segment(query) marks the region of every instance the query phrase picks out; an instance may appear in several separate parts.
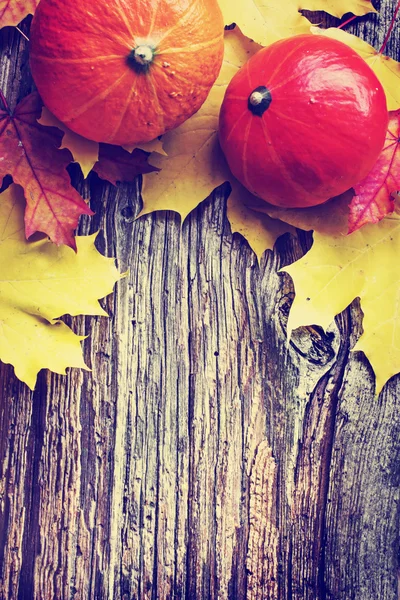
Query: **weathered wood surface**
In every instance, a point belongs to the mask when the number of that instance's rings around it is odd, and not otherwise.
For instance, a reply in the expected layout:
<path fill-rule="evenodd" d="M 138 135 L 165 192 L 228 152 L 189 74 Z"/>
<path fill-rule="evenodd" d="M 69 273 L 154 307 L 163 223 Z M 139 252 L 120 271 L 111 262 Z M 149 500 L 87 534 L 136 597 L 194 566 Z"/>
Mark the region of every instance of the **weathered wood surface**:
<path fill-rule="evenodd" d="M 400 379 L 392 379 L 375 400 L 372 370 L 361 354 L 350 351 L 361 331 L 361 313 L 357 303 L 340 315 L 326 334 L 317 327 L 298 330 L 287 348 L 285 325 L 293 293 L 291 279 L 277 269 L 300 255 L 311 242 L 308 236 L 280 239 L 274 252 L 268 251 L 259 264 L 244 240 L 229 231 L 224 193 L 214 195 L 189 216 L 182 229 L 173 213 L 153 215 L 134 221 L 141 204 L 138 187 L 113 188 L 92 176 L 81 188 L 97 215 L 81 224 L 81 233 L 102 229 L 98 247 L 108 255 L 117 256 L 120 269 L 129 268 L 129 275 L 104 303 L 111 317 L 74 319 L 74 331 L 91 336 L 83 344 L 91 373 L 72 370 L 64 377 L 42 372 L 34 394 L 17 381 L 10 366 L 0 366 L 0 599 L 5 600 L 168 600 L 393 600 L 398 599 L 400 446 Z M 16 31 L 2 30 L 1 83 L 12 105 L 30 88 L 26 43 Z M 381 5 L 381 20 L 368 18 L 357 27 L 378 47 L 395 5 L 392 0 Z M 390 56 L 399 57 L 399 29 L 388 45 Z"/>

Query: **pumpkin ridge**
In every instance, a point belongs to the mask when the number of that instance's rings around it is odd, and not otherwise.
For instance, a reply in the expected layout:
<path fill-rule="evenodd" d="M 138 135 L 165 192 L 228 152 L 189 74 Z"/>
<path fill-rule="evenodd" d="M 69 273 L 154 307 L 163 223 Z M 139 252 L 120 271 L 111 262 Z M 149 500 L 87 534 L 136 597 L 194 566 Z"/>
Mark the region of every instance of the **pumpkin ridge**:
<path fill-rule="evenodd" d="M 248 176 L 248 163 L 247 154 L 248 142 L 249 134 L 252 123 L 252 119 L 249 120 L 244 133 L 244 139 L 242 156 L 243 178 L 244 176 L 245 187 L 251 191 L 252 187 L 250 184 Z"/>
<path fill-rule="evenodd" d="M 149 28 L 149 30 L 146 36 L 147 39 L 151 39 L 151 37 L 153 34 L 153 32 L 156 20 L 158 15 L 158 11 L 160 6 L 161 0 L 158 0 L 158 3 L 156 8 L 153 8 L 153 12 Z"/>
<path fill-rule="evenodd" d="M 196 44 L 179 47 L 173 47 L 165 49 L 159 49 L 159 52 L 157 52 L 157 55 L 172 54 L 183 52 L 188 52 L 202 49 L 211 47 L 216 44 L 220 42 L 221 36 L 212 39 L 205 42 L 200 42 Z"/>
<path fill-rule="evenodd" d="M 256 86 L 253 86 L 251 79 L 249 68 L 249 62 L 247 62 L 243 68 L 245 69 L 244 73 L 244 77 L 247 77 L 248 84 L 250 88 L 251 89 L 252 89 Z"/>
<path fill-rule="evenodd" d="M 117 30 L 108 30 L 104 32 L 99 32 L 99 38 L 103 40 L 105 39 L 107 43 L 112 42 L 118 44 L 121 48 L 125 49 L 130 50 L 132 45 L 132 39 L 128 35 L 128 31 L 126 36 L 117 34 L 121 33 Z M 64 35 L 68 35 L 68 30 L 66 30 Z"/>
<path fill-rule="evenodd" d="M 31 53 L 31 57 L 35 58 L 37 60 L 42 61 L 47 63 L 68 64 L 84 64 L 89 63 L 95 61 L 121 60 L 122 56 L 120 55 L 113 55 L 97 56 L 82 58 L 75 58 L 53 57 L 48 57 L 43 55 L 39 55 L 35 53 Z"/>
<path fill-rule="evenodd" d="M 121 112 L 118 124 L 116 126 L 112 132 L 108 137 L 108 139 L 112 139 L 116 136 L 119 131 L 121 127 L 122 122 L 126 114 L 128 109 L 131 102 L 132 97 L 135 92 L 137 88 L 137 80 L 138 82 L 137 78 L 135 81 L 135 85 L 133 85 L 128 95 L 127 96 L 125 104 L 122 111 Z"/>
<path fill-rule="evenodd" d="M 67 123 L 73 119 L 75 119 L 83 114 L 97 103 L 106 99 L 112 92 L 131 71 L 126 71 L 115 81 L 109 87 L 98 94 L 83 105 L 71 113 L 67 114 L 63 117 L 65 123 Z"/>
<path fill-rule="evenodd" d="M 175 25 L 168 30 L 163 32 L 160 38 L 157 43 L 157 49 L 161 44 L 161 43 L 174 33 L 174 31 L 178 29 L 178 30 L 182 29 L 183 25 L 184 25 L 186 20 L 197 10 L 197 6 L 200 0 L 195 0 L 192 5 L 188 7 L 187 11 L 183 13 L 180 18 L 175 24 Z"/>
<path fill-rule="evenodd" d="M 290 116 L 279 111 L 275 110 L 275 115 L 284 120 L 290 121 L 294 123 L 308 128 L 315 131 L 316 127 L 312 122 L 308 122 L 296 119 Z M 340 137 L 343 139 L 351 140 L 353 139 L 353 135 L 351 131 L 346 131 L 334 129 L 337 137 L 340 133 Z M 318 134 L 320 138 L 325 136 L 328 142 L 331 140 L 332 134 L 328 132 L 322 131 L 324 130 L 319 130 Z M 342 135 L 346 133 L 348 135 Z"/>
<path fill-rule="evenodd" d="M 279 70 L 284 66 L 288 59 L 290 59 L 292 55 L 298 51 L 298 46 L 295 46 L 292 50 L 286 54 L 282 61 L 278 62 L 278 64 L 274 71 L 269 75 L 268 88 L 269 89 L 271 90 L 273 86 L 273 80 Z M 277 51 L 276 48 L 275 51 Z"/>
<path fill-rule="evenodd" d="M 246 105 L 246 109 L 243 112 L 238 118 L 233 125 L 230 131 L 227 135 L 226 138 L 226 142 L 229 142 L 230 137 L 234 132 L 240 123 L 243 118 L 244 117 L 248 115 L 248 109 Z"/>
<path fill-rule="evenodd" d="M 160 74 L 167 78 L 167 74 L 166 73 L 161 64 L 155 60 L 152 64 L 152 70 L 158 68 Z M 181 75 L 175 72 L 174 77 L 174 81 L 186 83 L 187 81 L 187 76 L 183 74 Z M 209 87 L 206 83 L 199 81 L 200 82 L 196 82 L 196 86 L 199 87 Z M 161 55 L 158 55 L 158 58 L 161 58 Z M 166 82 L 170 80 L 166 79 Z"/>
<path fill-rule="evenodd" d="M 154 80 L 154 74 L 150 72 L 148 78 L 147 76 L 147 81 L 151 90 L 153 93 L 153 97 L 157 105 L 157 112 L 159 119 L 160 124 L 163 129 L 165 128 L 165 123 L 163 107 L 161 105 L 159 97 L 157 92 L 157 88 L 156 84 Z"/>
<path fill-rule="evenodd" d="M 276 167 L 283 173 L 285 177 L 290 183 L 293 189 L 310 194 L 310 193 L 302 184 L 297 181 L 295 181 L 287 166 L 286 166 L 278 152 L 275 149 L 274 144 L 269 133 L 267 125 L 263 117 L 261 120 L 264 137 L 270 151 L 270 155 L 273 157 Z M 271 142 L 269 145 L 269 139 Z"/>
<path fill-rule="evenodd" d="M 275 115 L 281 119 L 306 128 L 312 131 L 315 131 L 315 125 L 311 122 L 299 120 L 284 114 L 279 111 L 275 111 Z M 332 133 L 319 128 L 318 135 L 319 140 L 326 140 L 326 144 L 327 148 L 332 138 Z M 335 134 L 348 143 L 352 141 L 353 137 L 351 131 L 349 131 L 347 136 L 343 135 L 344 131 L 335 130 Z M 332 158 L 331 163 L 335 164 Z M 298 181 L 296 183 L 300 185 Z M 362 151 L 362 148 L 359 149 Z"/>
<path fill-rule="evenodd" d="M 290 121 L 296 124 L 310 128 L 310 129 L 314 130 L 316 129 L 316 125 L 311 122 L 304 121 L 299 119 L 295 119 L 295 118 L 283 113 L 278 110 L 275 110 L 274 114 L 280 118 L 285 120 Z M 330 138 L 330 135 L 327 136 Z M 321 133 L 323 132 L 319 132 L 319 134 Z"/>
<path fill-rule="evenodd" d="M 120 0 L 115 0 L 115 5 L 117 9 L 117 11 L 122 21 L 126 27 L 127 31 L 132 38 L 132 40 L 135 40 L 135 35 L 132 29 L 131 28 L 129 21 L 123 8 L 120 3 Z"/>
<path fill-rule="evenodd" d="M 284 86 L 289 84 L 301 77 L 301 72 L 300 72 L 290 77 L 290 75 L 287 79 L 279 81 L 280 82 L 275 85 L 271 84 L 269 88 L 271 92 L 276 92 L 276 91 Z"/>

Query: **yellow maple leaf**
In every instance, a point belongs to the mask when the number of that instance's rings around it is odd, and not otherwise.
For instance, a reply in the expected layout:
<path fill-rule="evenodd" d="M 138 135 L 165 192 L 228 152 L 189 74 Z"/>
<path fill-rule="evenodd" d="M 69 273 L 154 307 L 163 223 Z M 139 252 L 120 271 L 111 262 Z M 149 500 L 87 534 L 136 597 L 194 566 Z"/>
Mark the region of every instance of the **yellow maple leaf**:
<path fill-rule="evenodd" d="M 363 326 L 364 332 L 354 350 L 363 350 L 370 362 L 376 374 L 376 387 L 378 393 L 389 378 L 400 371 L 400 328 L 395 327 L 399 320 L 400 292 L 400 274 L 396 258 L 400 251 L 400 218 L 394 214 L 377 224 L 368 225 L 348 236 L 326 236 L 314 232 L 314 242 L 310 251 L 298 261 L 283 269 L 293 277 L 296 296 L 289 315 L 288 334 L 298 326 L 317 324 L 326 329 L 336 315 L 345 309 L 355 298 L 359 297 L 364 315 Z"/>
<path fill-rule="evenodd" d="M 226 31 L 225 42 L 225 55 L 221 72 L 206 101 L 198 112 L 179 127 L 163 136 L 164 148 L 167 156 L 153 154 L 148 161 L 162 171 L 146 174 L 143 178 L 143 197 L 144 205 L 141 215 L 158 210 L 173 210 L 180 213 L 182 220 L 219 185 L 230 179 L 231 175 L 219 146 L 217 133 L 219 112 L 226 87 L 237 70 L 261 47 L 246 38 L 236 27 L 233 31 Z"/>
<path fill-rule="evenodd" d="M 385 91 L 387 102 L 388 110 L 393 111 L 400 108 L 400 63 L 389 57 L 385 56 L 377 51 L 369 44 L 358 37 L 337 28 L 322 29 L 313 27 L 312 32 L 319 35 L 323 35 L 341 41 L 356 51 L 367 63 L 374 72 L 380 81 Z"/>
<path fill-rule="evenodd" d="M 339 196 L 317 206 L 305 208 L 283 208 L 275 206 L 253 196 L 249 196 L 246 202 L 247 206 L 254 211 L 261 212 L 269 216 L 274 219 L 278 219 L 297 228 L 307 231 L 316 231 L 328 235 L 347 235 L 348 231 L 349 205 L 354 195 L 351 189 Z"/>
<path fill-rule="evenodd" d="M 115 267 L 114 260 L 103 256 L 96 250 L 94 243 L 96 235 L 77 237 L 77 253 L 67 246 L 58 247 L 44 238 L 26 242 L 24 230 L 24 217 L 25 203 L 22 188 L 13 184 L 1 194 L 0 215 L 0 361 L 14 365 L 16 376 L 33 389 L 39 369 L 46 368 L 62 375 L 67 367 L 87 368 L 83 361 L 80 341 L 84 338 L 76 335 L 58 318 L 65 314 L 107 315 L 97 301 L 112 292 L 114 284 L 121 276 Z"/>
<path fill-rule="evenodd" d="M 230 178 L 232 190 L 229 196 L 227 204 L 227 216 L 231 226 L 232 233 L 238 232 L 245 238 L 259 259 L 260 259 L 265 250 L 273 248 L 277 238 L 288 232 L 296 236 L 295 228 L 280 220 L 271 218 L 268 214 L 264 214 L 251 209 L 248 205 L 256 198 L 235 179 L 232 177 Z"/>
<path fill-rule="evenodd" d="M 263 45 L 268 45 L 280 39 L 303 33 L 310 33 L 311 22 L 299 12 L 301 10 L 324 11 L 339 17 L 348 12 L 352 12 L 356 15 L 363 15 L 375 11 L 371 3 L 367 0 L 285 0 L 284 7 L 281 0 L 219 0 L 219 4 L 223 14 L 226 25 L 237 24 L 245 35 Z"/>
<path fill-rule="evenodd" d="M 245 35 L 256 42 L 265 46 L 283 38 L 302 33 L 307 33 L 310 29 L 310 21 L 299 12 L 299 3 L 295 0 L 286 0 L 283 15 L 282 0 L 219 0 L 219 4 L 223 14 L 225 24 L 229 25 L 233 23 L 237 24 Z"/>
<path fill-rule="evenodd" d="M 377 12 L 369 0 L 302 0 L 301 5 L 302 9 L 312 11 L 324 11 L 340 19 L 345 13 L 353 13 L 354 15 L 361 16 L 373 12 Z"/>
<path fill-rule="evenodd" d="M 45 107 L 43 107 L 41 117 L 38 121 L 41 125 L 57 127 L 59 129 L 64 132 L 64 134 L 60 148 L 65 148 L 69 149 L 75 162 L 80 164 L 85 179 L 97 161 L 98 161 L 99 151 L 99 143 L 87 139 L 72 131 L 60 121 Z"/>

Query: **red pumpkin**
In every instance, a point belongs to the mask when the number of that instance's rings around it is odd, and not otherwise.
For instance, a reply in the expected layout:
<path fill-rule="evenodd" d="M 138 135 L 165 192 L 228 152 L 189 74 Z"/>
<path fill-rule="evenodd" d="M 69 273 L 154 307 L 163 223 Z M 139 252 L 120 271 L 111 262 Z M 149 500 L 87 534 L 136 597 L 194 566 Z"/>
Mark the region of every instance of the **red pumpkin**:
<path fill-rule="evenodd" d="M 282 207 L 304 207 L 316 205 L 342 193 L 364 178 L 372 168 L 383 146 L 388 122 L 388 115 L 384 91 L 376 76 L 360 56 L 343 43 L 320 35 L 306 34 L 279 41 L 259 51 L 238 71 L 227 88 L 220 114 L 219 129 L 220 142 L 232 172 L 241 183 L 253 193 L 266 201 Z"/>
<path fill-rule="evenodd" d="M 222 16 L 216 0 L 41 0 L 32 22 L 30 59 L 33 79 L 47 108 L 75 132 L 95 141 L 122 144 L 149 141 L 177 126 L 198 110 L 205 100 L 219 72 L 222 63 L 224 26 Z"/>

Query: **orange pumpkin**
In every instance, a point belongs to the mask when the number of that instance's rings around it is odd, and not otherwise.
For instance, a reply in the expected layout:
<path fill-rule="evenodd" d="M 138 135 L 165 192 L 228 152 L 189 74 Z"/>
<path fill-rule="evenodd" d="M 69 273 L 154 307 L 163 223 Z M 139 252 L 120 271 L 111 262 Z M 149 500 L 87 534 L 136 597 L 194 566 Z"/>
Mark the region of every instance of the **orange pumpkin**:
<path fill-rule="evenodd" d="M 44 103 L 63 123 L 82 136 L 100 142 L 123 144 L 149 141 L 182 123 L 201 107 L 218 75 L 222 63 L 224 23 L 216 0 L 67 0 L 41 0 L 32 22 L 30 59 L 33 78 Z"/>
<path fill-rule="evenodd" d="M 219 133 L 221 145 L 233 174 L 254 194 L 276 206 L 301 208 L 320 204 L 352 187 L 366 176 L 376 161 L 384 143 L 388 121 L 385 93 L 373 71 L 356 52 L 341 42 L 320 35 L 304 34 L 279 41 L 257 52 L 236 74 L 228 85 L 220 112 Z"/>

